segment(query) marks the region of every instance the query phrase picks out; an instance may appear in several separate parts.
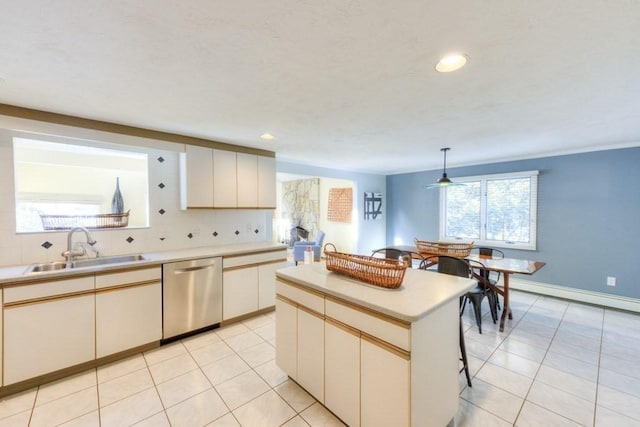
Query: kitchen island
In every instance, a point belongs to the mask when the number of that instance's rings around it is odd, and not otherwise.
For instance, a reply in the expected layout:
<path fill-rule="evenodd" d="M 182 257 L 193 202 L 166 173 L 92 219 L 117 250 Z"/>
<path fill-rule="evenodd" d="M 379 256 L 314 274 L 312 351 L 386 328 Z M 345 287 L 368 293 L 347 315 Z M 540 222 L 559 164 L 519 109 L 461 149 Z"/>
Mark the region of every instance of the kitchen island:
<path fill-rule="evenodd" d="M 280 368 L 349 426 L 443 426 L 452 422 L 458 407 L 459 321 L 459 297 L 475 285 L 472 280 L 408 268 L 401 287 L 394 290 L 372 286 L 326 270 L 324 262 L 277 270 L 276 275 L 276 362 Z"/>

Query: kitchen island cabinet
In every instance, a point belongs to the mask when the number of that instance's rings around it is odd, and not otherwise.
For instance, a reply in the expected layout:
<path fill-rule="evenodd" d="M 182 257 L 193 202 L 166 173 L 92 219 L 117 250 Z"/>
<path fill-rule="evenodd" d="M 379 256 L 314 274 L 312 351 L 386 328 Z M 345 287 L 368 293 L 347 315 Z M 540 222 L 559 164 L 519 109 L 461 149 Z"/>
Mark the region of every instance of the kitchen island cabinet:
<path fill-rule="evenodd" d="M 443 426 L 452 421 L 458 406 L 459 312 L 459 297 L 475 285 L 472 280 L 419 270 L 407 269 L 402 287 L 395 290 L 374 287 L 326 270 L 322 263 L 277 270 L 276 337 L 276 362 L 288 375 L 350 426 Z"/>

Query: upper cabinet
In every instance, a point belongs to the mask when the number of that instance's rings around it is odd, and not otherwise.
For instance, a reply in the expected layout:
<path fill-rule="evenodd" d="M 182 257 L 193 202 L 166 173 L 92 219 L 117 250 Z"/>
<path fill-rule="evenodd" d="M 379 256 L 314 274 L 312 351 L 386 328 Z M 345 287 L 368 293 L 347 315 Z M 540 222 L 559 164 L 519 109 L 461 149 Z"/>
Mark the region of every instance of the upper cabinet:
<path fill-rule="evenodd" d="M 187 145 L 185 156 L 186 164 L 184 164 L 182 177 L 186 182 L 182 183 L 188 187 L 188 191 L 183 191 L 186 196 L 186 206 L 192 208 L 212 207 L 214 202 L 213 195 L 213 162 L 212 149 L 205 147 Z"/>
<path fill-rule="evenodd" d="M 181 204 L 183 209 L 212 208 L 226 209 L 231 208 L 262 209 L 274 209 L 276 205 L 276 191 L 275 158 L 266 156 L 197 146 L 187 145 L 184 155 L 181 161 Z"/>
<path fill-rule="evenodd" d="M 235 152 L 215 149 L 212 150 L 213 162 L 213 205 L 210 207 L 221 208 L 236 208 L 238 199 L 237 194 L 237 158 Z M 189 187 L 187 191 L 191 191 Z"/>

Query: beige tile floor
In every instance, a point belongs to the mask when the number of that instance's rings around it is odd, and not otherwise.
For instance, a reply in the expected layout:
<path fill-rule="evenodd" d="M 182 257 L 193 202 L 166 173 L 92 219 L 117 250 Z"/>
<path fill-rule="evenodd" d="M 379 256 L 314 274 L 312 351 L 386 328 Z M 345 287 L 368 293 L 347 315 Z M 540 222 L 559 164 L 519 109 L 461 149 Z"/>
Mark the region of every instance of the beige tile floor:
<path fill-rule="evenodd" d="M 342 426 L 336 418 L 293 382 L 274 363 L 274 312 L 243 322 L 188 338 L 146 353 L 5 398 L 0 401 L 0 426 L 199 426 Z M 470 309 L 464 316 L 465 332 L 474 386 L 469 389 L 461 374 L 459 406 L 456 422 L 457 426 L 640 426 L 640 365 L 635 362 L 640 351 L 640 316 L 513 291 L 512 305 L 514 316 L 503 333 L 499 333 L 486 312 L 483 321 L 483 335 L 478 334 Z"/>

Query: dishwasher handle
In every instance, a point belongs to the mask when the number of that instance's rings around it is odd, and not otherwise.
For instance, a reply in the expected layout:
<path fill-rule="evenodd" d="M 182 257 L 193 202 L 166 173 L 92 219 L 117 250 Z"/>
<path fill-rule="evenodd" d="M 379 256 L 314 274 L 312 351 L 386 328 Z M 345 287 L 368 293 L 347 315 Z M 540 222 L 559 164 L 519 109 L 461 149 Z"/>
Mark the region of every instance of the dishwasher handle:
<path fill-rule="evenodd" d="M 202 270 L 208 269 L 215 268 L 215 264 L 211 264 L 207 265 L 201 266 L 190 267 L 175 269 L 173 270 L 173 274 L 180 274 L 192 272 Z"/>

